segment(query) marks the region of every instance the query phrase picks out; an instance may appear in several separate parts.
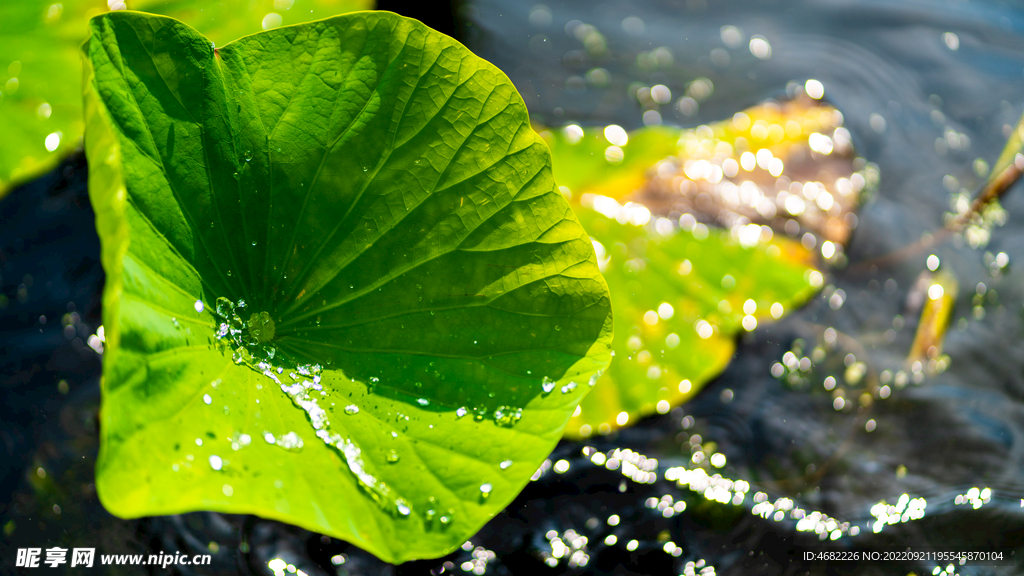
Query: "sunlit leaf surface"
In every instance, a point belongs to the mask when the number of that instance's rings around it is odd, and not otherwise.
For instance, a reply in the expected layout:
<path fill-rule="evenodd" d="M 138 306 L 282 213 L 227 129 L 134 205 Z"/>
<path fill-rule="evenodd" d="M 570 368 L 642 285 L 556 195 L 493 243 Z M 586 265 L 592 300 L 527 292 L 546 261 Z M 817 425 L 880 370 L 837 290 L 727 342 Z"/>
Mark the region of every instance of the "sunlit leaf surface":
<path fill-rule="evenodd" d="M 194 30 L 169 18 L 121 12 L 92 20 L 86 111 L 90 187 L 107 272 L 103 309 L 106 337 L 97 493 L 108 510 L 124 518 L 202 510 L 259 514 L 348 540 L 391 562 L 438 556 L 458 546 L 517 495 L 559 439 L 568 418 L 609 360 L 611 308 L 591 242 L 553 183 L 548 149 L 531 128 L 524 103 L 505 75 L 446 36 L 394 14 L 365 12 L 252 35 L 217 49 Z"/>
<path fill-rule="evenodd" d="M 678 140 L 682 132 L 678 129 L 665 127 L 653 127 L 628 134 L 620 127 L 614 125 L 606 128 L 582 128 L 577 125 L 570 125 L 557 130 L 541 130 L 541 134 L 548 143 L 556 160 L 553 166 L 556 182 L 577 196 L 583 193 L 592 193 L 617 197 L 641 187 L 647 178 L 647 171 L 659 161 L 675 153 Z"/>
<path fill-rule="evenodd" d="M 575 201 L 588 193 L 644 204 L 652 213 L 677 218 L 689 213 L 696 221 L 732 230 L 751 223 L 770 226 L 793 237 L 810 232 L 819 248 L 823 241 L 833 242 L 832 248 L 840 252 L 857 220 L 854 212 L 864 190 L 877 183 L 877 168 L 855 157 L 849 133 L 842 125 L 842 115 L 836 109 L 806 97 L 783 103 L 769 102 L 735 114 L 733 118 L 687 130 L 655 126 L 627 133 L 617 126 L 583 129 L 575 125 L 540 132 L 552 148 L 557 181 Z"/>
<path fill-rule="evenodd" d="M 839 111 L 805 96 L 786 103 L 769 102 L 743 111 L 728 120 L 687 130 L 658 127 L 627 133 L 617 126 L 583 129 L 574 125 L 541 132 L 553 150 L 557 182 L 572 201 L 595 243 L 612 296 L 615 321 L 615 359 L 599 385 L 584 401 L 565 434 L 575 437 L 604 433 L 655 412 L 665 412 L 689 398 L 729 363 L 737 333 L 777 319 L 803 302 L 823 283 L 818 263 L 843 264 L 843 247 L 857 221 L 854 213 L 863 192 L 877 181 L 877 168 L 856 157 Z"/>
<path fill-rule="evenodd" d="M 655 222 L 643 227 L 628 221 L 629 208 L 617 208 L 623 223 L 583 206 L 577 212 L 596 245 L 599 261 L 611 292 L 615 327 L 612 363 L 565 430 L 570 438 L 607 432 L 656 412 L 664 413 L 689 398 L 727 365 L 733 354 L 735 334 L 776 318 L 807 299 L 821 283 L 821 275 L 810 267 L 810 254 L 796 242 L 778 239 L 748 248 L 729 238 L 728 232 L 699 225 L 691 232 L 685 231 Z M 611 213 L 607 203 L 601 209 Z"/>
<path fill-rule="evenodd" d="M 190 24 L 219 45 L 268 27 L 298 23 L 375 6 L 373 0 L 136 0 L 105 2 L 101 0 L 17 0 L 0 3 L 0 126 L 5 127 L 0 143 L 0 196 L 12 186 L 54 167 L 61 157 L 79 145 L 82 131 L 80 44 L 87 38 L 87 19 L 107 11 L 130 9 L 173 16 Z"/>

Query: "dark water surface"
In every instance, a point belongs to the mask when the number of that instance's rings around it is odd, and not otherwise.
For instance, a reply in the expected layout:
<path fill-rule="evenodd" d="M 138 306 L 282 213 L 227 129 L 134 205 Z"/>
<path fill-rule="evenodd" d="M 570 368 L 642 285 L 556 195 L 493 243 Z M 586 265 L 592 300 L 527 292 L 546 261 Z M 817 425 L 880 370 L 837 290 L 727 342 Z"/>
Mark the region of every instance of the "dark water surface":
<path fill-rule="evenodd" d="M 547 472 L 457 553 L 443 559 L 391 567 L 345 543 L 259 518 L 206 513 L 128 521 L 111 518 L 98 503 L 91 483 L 97 434 L 99 356 L 86 343 L 100 322 L 99 297 L 103 282 L 81 156 L 0 201 L 0 530 L 0 573 L 11 573 L 17 547 L 95 546 L 104 553 L 213 552 L 214 565 L 197 572 L 155 570 L 151 573 L 271 574 L 266 562 L 279 557 L 310 575 L 455 573 L 518 574 L 683 574 L 687 563 L 703 560 L 721 574 L 931 574 L 935 561 L 911 566 L 880 562 L 807 563 L 801 555 L 821 545 L 817 533 L 797 530 L 797 520 L 752 515 L 752 494 L 763 491 L 771 504 L 788 497 L 796 508 L 820 512 L 861 531 L 831 543 L 831 549 L 882 550 L 893 546 L 966 545 L 1015 555 L 1012 567 L 959 567 L 959 574 L 1024 574 L 1024 282 L 1024 191 L 1018 183 L 1005 196 L 1006 223 L 978 248 L 958 237 L 902 258 L 882 258 L 940 229 L 954 193 L 979 187 L 976 159 L 993 163 L 1024 106 L 1024 9 L 1002 2 L 713 2 L 546 2 L 477 0 L 458 9 L 464 43 L 509 73 L 538 123 L 642 126 L 643 111 L 630 90 L 664 83 L 674 98 L 656 109 L 666 123 L 689 127 L 721 119 L 767 98 L 780 99 L 810 77 L 823 82 L 826 100 L 841 110 L 859 153 L 881 171 L 879 188 L 863 207 L 846 253 L 850 264 L 826 275 L 826 289 L 801 310 L 743 337 L 731 366 L 687 405 L 610 436 L 560 445 L 550 459 L 569 462 L 567 473 Z M 659 461 L 658 473 L 690 462 L 691 438 L 698 434 L 728 458 L 721 475 L 752 485 L 742 506 L 717 504 L 668 480 L 639 484 L 584 457 L 584 448 L 631 450 Z M 918 323 L 911 290 L 931 253 L 961 286 L 945 348 L 949 369 L 915 383 L 905 361 Z M 822 381 L 845 374 L 848 353 L 866 364 L 865 382 L 903 372 L 909 381 L 868 407 L 837 411 Z M 873 530 L 872 506 L 882 500 L 895 505 L 902 494 L 927 500 L 924 517 Z M 769 369 L 795 347 L 799 358 L 827 348 L 796 386 L 773 377 Z M 587 538 L 572 567 L 569 554 L 553 559 L 552 531 L 570 546 L 567 530 Z M 714 90 L 694 106 L 677 104 L 696 78 L 709 78 Z M 667 495 L 688 507 L 669 518 L 644 503 Z M 991 489 L 989 501 L 978 508 L 954 502 L 973 487 Z M 748 45 L 752 35 L 761 35 L 770 47 L 770 59 L 754 57 Z M 740 44 L 730 48 L 724 26 L 737 27 Z M 837 333 L 834 346 L 825 345 L 827 328 Z M 111 574 L 145 573 L 111 568 Z"/>

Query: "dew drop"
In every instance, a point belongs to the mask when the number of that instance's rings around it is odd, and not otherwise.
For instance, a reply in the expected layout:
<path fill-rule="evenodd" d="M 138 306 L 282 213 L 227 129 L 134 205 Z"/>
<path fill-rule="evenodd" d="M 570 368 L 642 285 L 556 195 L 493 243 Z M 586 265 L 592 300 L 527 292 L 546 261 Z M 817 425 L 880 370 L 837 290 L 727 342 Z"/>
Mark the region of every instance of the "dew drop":
<path fill-rule="evenodd" d="M 345 413 L 351 415 L 357 414 L 359 411 L 359 407 L 353 404 L 350 404 L 344 408 Z"/>
<path fill-rule="evenodd" d="M 408 516 L 411 512 L 411 508 L 408 504 L 404 499 L 398 498 L 395 503 L 398 511 L 402 516 Z"/>
<path fill-rule="evenodd" d="M 47 151 L 53 152 L 59 147 L 62 136 L 60 132 L 55 132 L 50 134 L 46 137 L 44 141 L 44 145 Z M 13 80 L 18 81 L 15 79 L 11 79 Z"/>
<path fill-rule="evenodd" d="M 542 381 L 542 389 L 545 394 L 550 392 L 554 389 L 556 382 L 545 375 Z"/>
<path fill-rule="evenodd" d="M 197 313 L 202 313 L 204 309 L 204 305 L 202 301 L 201 300 L 197 300 L 194 305 L 194 307 Z"/>
<path fill-rule="evenodd" d="M 233 306 L 230 300 L 224 297 L 218 297 L 215 302 L 215 310 L 216 314 L 222 317 L 227 318 L 232 311 Z"/>
<path fill-rule="evenodd" d="M 512 459 L 508 459 L 503 461 L 498 465 L 502 470 L 509 468 L 513 463 Z"/>
<path fill-rule="evenodd" d="M 212 399 L 210 395 L 208 394 L 204 394 L 203 399 L 204 403 L 208 405 L 212 404 Z"/>
<path fill-rule="evenodd" d="M 395 449 L 391 449 L 386 455 L 387 462 L 392 463 L 396 463 L 400 460 L 400 456 Z"/>
<path fill-rule="evenodd" d="M 456 410 L 456 414 L 457 418 L 461 418 L 465 416 L 468 412 L 468 411 L 466 407 L 461 407 Z"/>
<path fill-rule="evenodd" d="M 480 486 L 481 498 L 485 499 L 489 497 L 493 488 L 490 483 L 485 483 Z"/>
<path fill-rule="evenodd" d="M 499 425 L 508 427 L 515 426 L 522 417 L 522 409 L 504 405 L 497 408 L 492 415 L 494 421 Z"/>
<path fill-rule="evenodd" d="M 236 451 L 247 446 L 251 444 L 251 438 L 248 434 L 240 433 L 233 433 L 231 445 L 232 449 Z"/>
<path fill-rule="evenodd" d="M 428 400 L 424 398 L 419 398 L 418 400 L 417 398 L 417 403 L 421 406 L 425 406 L 429 405 L 429 400 Z"/>
<path fill-rule="evenodd" d="M 212 469 L 216 471 L 220 471 L 222 469 L 223 463 L 222 459 L 218 456 L 212 454 L 209 458 L 209 463 Z"/>
<path fill-rule="evenodd" d="M 246 150 L 244 154 L 245 161 L 247 162 L 251 160 L 252 159 L 252 155 L 251 151 L 247 150 Z"/>
<path fill-rule="evenodd" d="M 302 449 L 304 444 L 302 439 L 295 431 L 291 431 L 277 439 L 276 444 L 285 450 L 298 452 Z"/>

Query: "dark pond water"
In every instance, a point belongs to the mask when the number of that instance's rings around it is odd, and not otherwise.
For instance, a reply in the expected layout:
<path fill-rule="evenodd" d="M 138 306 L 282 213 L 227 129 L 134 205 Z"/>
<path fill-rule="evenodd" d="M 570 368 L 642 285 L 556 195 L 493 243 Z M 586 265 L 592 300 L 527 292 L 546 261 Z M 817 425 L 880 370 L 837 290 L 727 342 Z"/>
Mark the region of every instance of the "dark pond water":
<path fill-rule="evenodd" d="M 103 279 L 86 191 L 84 161 L 79 156 L 0 202 L 0 351 L 0 528 L 0 573 L 10 573 L 16 547 L 95 546 L 106 552 L 213 551 L 215 563 L 202 574 L 271 574 L 267 562 L 278 557 L 311 575 L 455 573 L 520 574 L 681 574 L 699 560 L 725 574 L 931 574 L 935 561 L 912 566 L 880 562 L 804 563 L 802 553 L 822 546 L 816 532 L 797 530 L 797 519 L 755 516 L 750 494 L 741 506 L 721 505 L 663 478 L 666 469 L 688 463 L 694 434 L 728 457 L 722 476 L 747 482 L 771 504 L 787 497 L 796 508 L 823 513 L 861 532 L 830 543 L 831 549 L 884 550 L 894 546 L 961 545 L 1015 555 L 1011 567 L 958 567 L 959 574 L 1024 574 L 1024 265 L 1024 189 L 1016 184 L 1004 198 L 1006 223 L 993 229 L 984 247 L 957 237 L 899 257 L 886 256 L 940 229 L 954 193 L 978 189 L 977 158 L 992 163 L 1024 107 L 1024 10 L 1010 3 L 953 1 L 660 2 L 590 1 L 536 3 L 481 0 L 459 6 L 457 22 L 463 42 L 510 74 L 540 123 L 618 124 L 630 129 L 643 125 L 643 111 L 629 91 L 664 83 L 674 98 L 657 110 L 664 122 L 689 127 L 725 118 L 768 97 L 780 99 L 810 77 L 823 83 L 826 100 L 841 110 L 860 155 L 880 168 L 880 186 L 861 209 L 844 268 L 829 271 L 823 293 L 782 321 L 744 336 L 731 366 L 688 405 L 610 436 L 559 445 L 550 461 L 567 460 L 567 473 L 546 472 L 474 538 L 468 549 L 442 559 L 391 567 L 345 543 L 259 518 L 204 513 L 130 521 L 114 519 L 97 502 L 91 481 L 97 442 L 99 357 L 85 343 L 100 322 L 99 297 Z M 944 347 L 949 367 L 916 383 L 905 361 L 919 321 L 911 289 L 933 253 L 961 287 Z M 823 380 L 846 372 L 849 353 L 891 394 L 868 407 L 837 411 Z M 659 462 L 659 481 L 641 485 L 583 455 L 588 446 L 604 452 L 629 449 Z M 902 494 L 926 500 L 925 516 L 873 530 L 872 506 L 882 501 L 895 505 Z M 825 350 L 797 386 L 772 377 L 770 368 L 792 350 L 806 357 L 819 345 Z M 569 529 L 586 538 L 586 564 L 552 557 L 552 530 L 565 541 Z M 714 90 L 696 106 L 676 104 L 694 79 L 709 78 Z M 668 496 L 687 505 L 686 511 L 669 517 L 645 503 Z M 991 490 L 981 507 L 955 502 L 973 487 Z M 769 59 L 755 57 L 748 42 L 756 34 L 771 48 Z M 607 48 L 602 55 L 587 52 L 587 34 L 597 32 Z"/>

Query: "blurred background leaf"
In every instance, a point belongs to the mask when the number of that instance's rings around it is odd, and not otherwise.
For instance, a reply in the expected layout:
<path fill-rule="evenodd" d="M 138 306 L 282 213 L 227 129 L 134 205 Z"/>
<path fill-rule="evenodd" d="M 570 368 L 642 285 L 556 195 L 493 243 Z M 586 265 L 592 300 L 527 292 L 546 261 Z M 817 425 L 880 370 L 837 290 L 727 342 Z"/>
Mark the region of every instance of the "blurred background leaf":
<path fill-rule="evenodd" d="M 809 82 L 807 91 L 784 103 L 770 100 L 717 122 L 687 130 L 655 125 L 628 132 L 618 125 L 584 128 L 576 124 L 539 131 L 552 149 L 555 178 L 593 239 L 612 297 L 615 322 L 614 362 L 568 424 L 565 434 L 573 439 L 608 433 L 654 413 L 665 413 L 693 396 L 727 366 L 734 352 L 736 335 L 777 319 L 804 303 L 823 284 L 823 275 L 815 269 L 818 262 L 841 266 L 845 263 L 844 244 L 856 223 L 855 211 L 866 187 L 878 177 L 875 168 L 856 157 L 841 113 L 816 99 L 822 92 Z"/>
<path fill-rule="evenodd" d="M 606 137 L 605 132 L 612 134 L 621 131 L 620 136 L 625 134 L 621 127 L 611 126 L 606 129 L 595 127 L 582 128 L 577 125 L 570 125 L 558 130 L 546 130 L 542 127 L 536 127 L 548 143 L 555 160 L 553 166 L 556 182 L 574 193 L 588 192 L 613 197 L 619 197 L 641 186 L 645 179 L 645 171 L 661 159 L 676 153 L 677 142 L 683 131 L 677 128 L 656 126 L 635 131 L 627 136 L 627 144 L 616 148 Z M 621 154 L 621 159 L 613 164 L 606 159 L 606 155 Z"/>
<path fill-rule="evenodd" d="M 570 421 L 564 435 L 574 438 L 606 433 L 656 412 L 663 414 L 695 395 L 704 384 L 719 374 L 732 359 L 736 334 L 754 329 L 758 323 L 778 318 L 810 297 L 821 283 L 821 275 L 811 267 L 812 254 L 796 242 L 780 238 L 748 248 L 729 238 L 729 232 L 700 225 L 691 232 L 683 230 L 659 231 L 656 223 L 645 227 L 618 221 L 582 206 L 576 212 L 595 243 L 600 264 L 611 294 L 614 322 L 613 350 L 616 357 Z"/>

